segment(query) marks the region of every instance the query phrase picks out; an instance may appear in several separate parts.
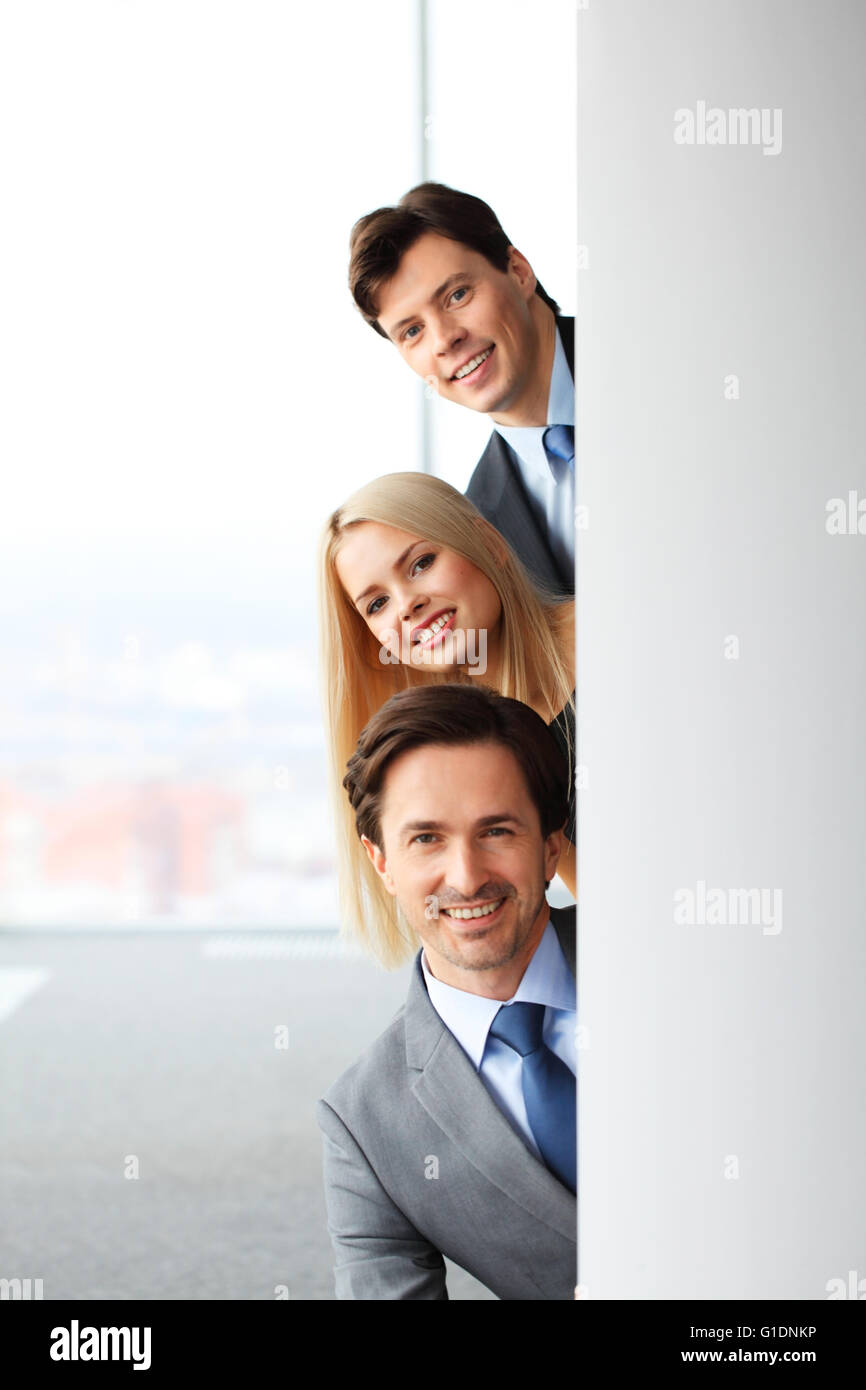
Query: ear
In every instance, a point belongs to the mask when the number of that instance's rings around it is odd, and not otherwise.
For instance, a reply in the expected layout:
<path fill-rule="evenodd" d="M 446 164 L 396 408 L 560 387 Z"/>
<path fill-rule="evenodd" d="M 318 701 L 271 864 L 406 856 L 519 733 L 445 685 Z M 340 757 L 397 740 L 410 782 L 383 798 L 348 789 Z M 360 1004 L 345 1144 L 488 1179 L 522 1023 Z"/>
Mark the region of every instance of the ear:
<path fill-rule="evenodd" d="M 526 258 L 512 245 L 509 249 L 509 261 L 508 272 L 516 281 L 527 302 L 535 292 L 537 281 L 535 274 Z"/>
<path fill-rule="evenodd" d="M 559 830 L 551 833 L 544 842 L 544 877 L 549 882 L 555 876 L 563 845 L 563 831 Z"/>
<path fill-rule="evenodd" d="M 384 852 L 366 836 L 361 836 L 361 841 L 376 872 L 382 881 L 386 889 L 392 896 L 396 896 L 396 889 L 392 878 L 388 870 Z"/>

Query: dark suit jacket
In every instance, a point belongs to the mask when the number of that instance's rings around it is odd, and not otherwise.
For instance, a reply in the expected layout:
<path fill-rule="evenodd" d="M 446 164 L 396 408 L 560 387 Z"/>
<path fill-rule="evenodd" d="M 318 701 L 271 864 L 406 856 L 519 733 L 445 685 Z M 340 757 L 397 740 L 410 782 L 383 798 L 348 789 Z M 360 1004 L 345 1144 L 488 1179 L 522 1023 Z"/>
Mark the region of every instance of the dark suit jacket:
<path fill-rule="evenodd" d="M 573 595 L 574 591 L 574 573 L 563 570 L 548 545 L 545 526 L 537 517 L 524 484 L 515 453 L 495 429 L 466 489 L 466 494 L 484 516 L 503 534 L 531 574 L 553 593 Z M 556 319 L 571 373 L 574 377 L 574 319 L 560 316 Z"/>
<path fill-rule="evenodd" d="M 443 1023 L 429 999 L 418 952 L 406 1004 L 369 1050 L 332 1086 L 317 1108 L 323 1134 L 328 1225 L 336 1253 L 337 1299 L 384 1300 L 447 1300 L 444 1255 L 465 1268 L 502 1300 L 572 1300 L 576 1281 L 576 1203 L 574 1195 L 537 1159 L 494 1102 L 463 1049 Z M 551 909 L 551 919 L 571 969 L 575 969 L 575 908 Z"/>

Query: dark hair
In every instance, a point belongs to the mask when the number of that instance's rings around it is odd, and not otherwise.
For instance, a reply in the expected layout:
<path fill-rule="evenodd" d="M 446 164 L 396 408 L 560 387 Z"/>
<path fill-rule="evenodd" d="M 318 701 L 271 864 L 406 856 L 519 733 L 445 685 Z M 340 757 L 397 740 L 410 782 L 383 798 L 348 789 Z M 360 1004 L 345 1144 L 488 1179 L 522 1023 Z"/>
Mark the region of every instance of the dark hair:
<path fill-rule="evenodd" d="M 381 796 L 388 768 L 397 756 L 414 749 L 432 745 L 498 744 L 511 752 L 520 766 L 529 794 L 538 812 L 543 839 L 562 828 L 568 816 L 568 773 L 566 761 L 547 724 L 529 706 L 482 686 L 461 684 L 410 687 L 393 695 L 367 723 L 348 762 L 343 784 L 355 814 L 356 831 L 381 848 Z"/>
<path fill-rule="evenodd" d="M 350 239 L 349 287 L 356 304 L 368 323 L 383 337 L 388 337 L 378 321 L 377 295 L 383 284 L 395 274 L 405 252 L 426 232 L 432 232 L 468 246 L 482 255 L 497 269 L 503 272 L 508 269 L 510 241 L 492 209 L 482 199 L 435 182 L 425 182 L 408 191 L 396 206 L 382 207 L 360 218 L 353 227 Z M 537 282 L 535 292 L 558 315 L 560 307 Z"/>

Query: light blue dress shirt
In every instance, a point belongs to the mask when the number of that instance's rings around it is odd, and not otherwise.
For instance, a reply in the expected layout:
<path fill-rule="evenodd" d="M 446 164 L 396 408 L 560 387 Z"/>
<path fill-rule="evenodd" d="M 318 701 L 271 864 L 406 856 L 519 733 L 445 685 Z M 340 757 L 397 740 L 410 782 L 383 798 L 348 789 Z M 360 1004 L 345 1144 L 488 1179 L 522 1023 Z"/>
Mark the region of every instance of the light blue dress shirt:
<path fill-rule="evenodd" d="M 522 427 L 495 425 L 496 429 L 517 455 L 522 479 L 541 522 L 547 533 L 549 543 L 560 565 L 569 572 L 573 571 L 575 558 L 575 492 L 574 469 L 562 469 L 558 480 L 544 449 L 543 438 L 547 426 L 557 424 L 575 426 L 575 388 L 558 327 L 549 394 L 546 426 Z"/>
<path fill-rule="evenodd" d="M 496 1038 L 488 1038 L 489 1028 L 504 1001 L 493 1000 L 449 986 L 431 975 L 422 951 L 422 966 L 430 1000 L 445 1025 L 455 1037 L 472 1062 L 493 1099 L 537 1157 L 541 1157 L 529 1126 L 522 1088 L 522 1059 L 512 1048 Z M 511 1002 L 523 1001 L 546 1005 L 543 1029 L 544 1042 L 576 1075 L 576 994 L 575 979 L 564 956 L 553 924 L 549 921 Z"/>

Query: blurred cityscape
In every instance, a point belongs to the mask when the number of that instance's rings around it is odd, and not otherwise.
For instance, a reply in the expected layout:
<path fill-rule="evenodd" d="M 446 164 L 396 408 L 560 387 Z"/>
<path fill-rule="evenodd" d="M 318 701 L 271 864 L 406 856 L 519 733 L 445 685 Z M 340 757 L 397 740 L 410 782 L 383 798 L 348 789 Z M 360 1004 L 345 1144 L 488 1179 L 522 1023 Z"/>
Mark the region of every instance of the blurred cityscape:
<path fill-rule="evenodd" d="M 0 674 L 0 926 L 169 926 L 334 927 L 338 923 L 325 776 L 324 745 L 312 644 L 291 647 L 222 645 L 206 640 L 167 640 L 163 630 L 158 645 L 139 632 L 85 637 L 82 627 L 64 626 L 34 648 L 16 651 L 4 646 Z"/>

